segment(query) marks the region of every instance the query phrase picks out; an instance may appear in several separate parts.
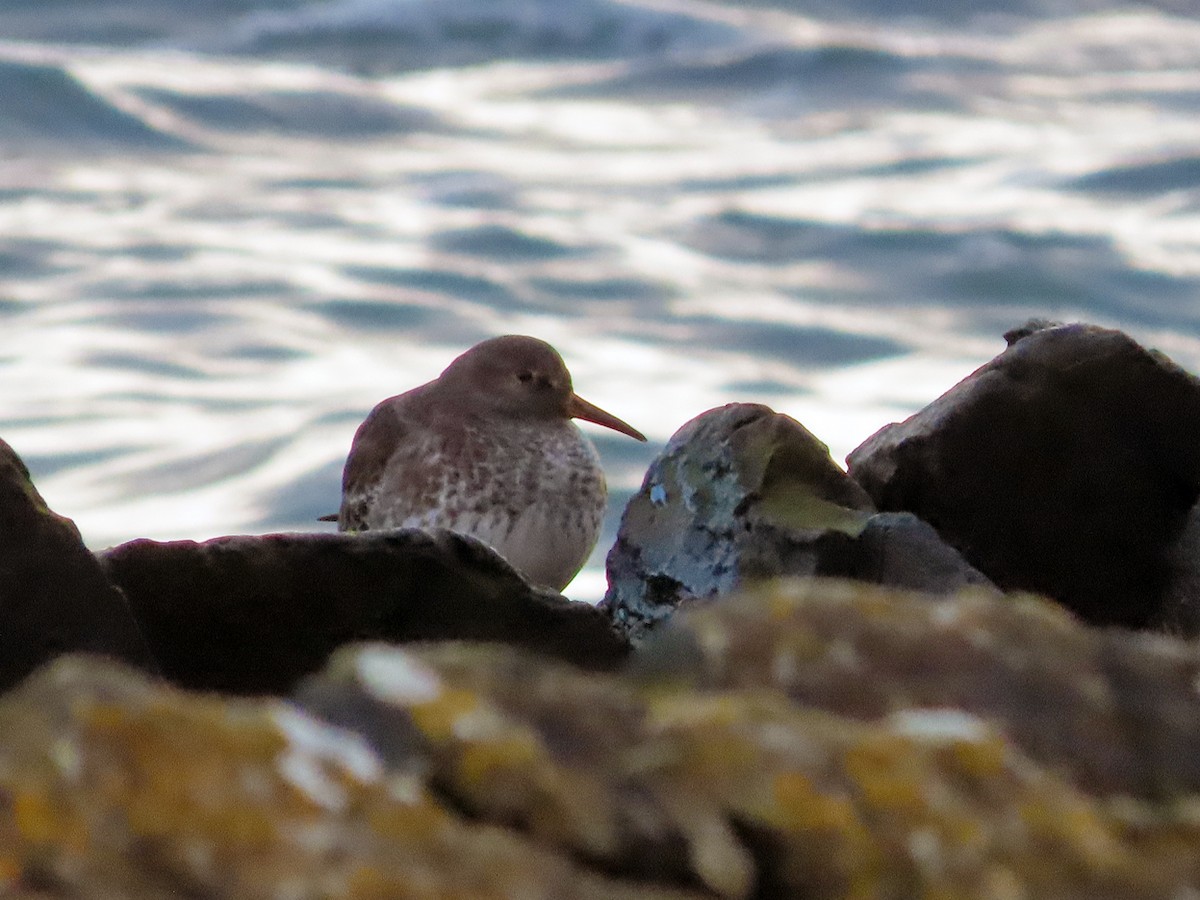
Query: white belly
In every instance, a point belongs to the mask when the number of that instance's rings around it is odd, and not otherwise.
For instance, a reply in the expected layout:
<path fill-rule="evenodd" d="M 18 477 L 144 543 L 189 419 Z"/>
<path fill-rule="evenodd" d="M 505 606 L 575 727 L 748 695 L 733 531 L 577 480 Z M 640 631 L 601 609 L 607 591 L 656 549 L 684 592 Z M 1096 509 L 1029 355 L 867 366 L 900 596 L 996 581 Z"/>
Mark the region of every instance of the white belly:
<path fill-rule="evenodd" d="M 603 506 L 594 507 L 592 511 L 584 510 L 565 518 L 559 508 L 540 504 L 523 509 L 514 519 L 503 521 L 496 515 L 482 516 L 475 520 L 460 521 L 453 530 L 474 536 L 493 548 L 533 584 L 559 591 L 574 577 L 587 560 L 597 540 L 603 516 Z"/>

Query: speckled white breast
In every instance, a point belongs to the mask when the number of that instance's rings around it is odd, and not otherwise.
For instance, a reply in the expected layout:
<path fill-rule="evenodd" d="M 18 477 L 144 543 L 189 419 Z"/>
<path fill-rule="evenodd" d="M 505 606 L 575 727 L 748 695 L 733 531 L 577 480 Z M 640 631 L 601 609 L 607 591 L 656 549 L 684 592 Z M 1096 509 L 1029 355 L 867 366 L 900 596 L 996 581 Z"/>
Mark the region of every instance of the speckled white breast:
<path fill-rule="evenodd" d="M 560 591 L 585 563 L 599 535 L 606 502 L 605 480 L 594 447 L 572 422 L 531 424 L 507 423 L 503 430 L 466 427 L 452 449 L 432 437 L 407 451 L 407 458 L 392 459 L 388 474 L 378 485 L 366 519 L 370 529 L 405 527 L 439 527 L 474 536 L 491 546 L 533 583 Z"/>

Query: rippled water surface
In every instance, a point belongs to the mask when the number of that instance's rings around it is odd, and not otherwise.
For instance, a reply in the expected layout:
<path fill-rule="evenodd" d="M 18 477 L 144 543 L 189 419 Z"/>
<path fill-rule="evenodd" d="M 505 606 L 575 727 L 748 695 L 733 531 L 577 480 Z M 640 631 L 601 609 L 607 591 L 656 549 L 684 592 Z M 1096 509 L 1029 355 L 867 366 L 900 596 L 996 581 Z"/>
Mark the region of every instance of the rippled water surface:
<path fill-rule="evenodd" d="M 656 449 L 684 420 L 725 401 L 761 401 L 799 418 L 841 457 L 878 428 L 917 409 L 1004 347 L 1000 334 L 1033 314 L 1120 326 L 1196 371 L 1200 364 L 1200 15 L 1185 4 L 960 4 L 949 17 L 928 3 L 738 3 L 511 0 L 242 0 L 196 4 L 182 0 L 11 0 L 0 11 L 0 435 L 25 457 L 51 507 L 75 519 L 93 548 L 142 536 L 164 539 L 322 527 L 314 519 L 338 506 L 340 469 L 354 428 L 375 401 L 429 379 L 470 343 L 501 332 L 529 332 L 555 343 L 571 366 L 579 393 L 646 431 L 650 447 L 591 428 L 614 488 L 609 530 L 571 595 L 596 598 L 617 514 Z"/>

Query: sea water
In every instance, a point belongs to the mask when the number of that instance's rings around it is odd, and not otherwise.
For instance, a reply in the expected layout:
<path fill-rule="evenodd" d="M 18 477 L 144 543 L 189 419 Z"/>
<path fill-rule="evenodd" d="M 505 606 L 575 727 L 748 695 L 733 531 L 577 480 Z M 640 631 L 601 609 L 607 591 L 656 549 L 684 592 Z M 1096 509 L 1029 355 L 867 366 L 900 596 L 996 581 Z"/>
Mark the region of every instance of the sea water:
<path fill-rule="evenodd" d="M 547 339 L 564 354 L 580 394 L 647 432 L 649 446 L 585 425 L 605 460 L 613 499 L 600 547 L 568 595 L 596 600 L 620 510 L 658 447 L 687 419 L 728 401 L 763 402 L 800 420 L 841 458 L 881 426 L 909 415 L 1003 349 L 1002 332 L 1033 315 L 1121 327 L 1194 371 L 1200 366 L 1200 19 L 1187 3 L 997 3 L 584 0 L 5 0 L 0 16 L 0 435 L 23 456 L 51 507 L 74 520 L 93 549 L 139 537 L 169 539 L 326 528 L 316 517 L 337 510 L 341 467 L 355 427 L 375 402 L 434 377 L 451 358 L 483 337 L 518 331 Z"/>

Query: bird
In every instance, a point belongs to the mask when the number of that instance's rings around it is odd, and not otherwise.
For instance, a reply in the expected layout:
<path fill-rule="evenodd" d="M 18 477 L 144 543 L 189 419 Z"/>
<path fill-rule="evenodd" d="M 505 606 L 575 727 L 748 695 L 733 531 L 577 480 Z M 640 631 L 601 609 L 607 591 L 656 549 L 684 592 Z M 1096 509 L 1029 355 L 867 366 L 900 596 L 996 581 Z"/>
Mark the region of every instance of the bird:
<path fill-rule="evenodd" d="M 645 436 L 630 425 L 578 396 L 561 355 L 547 342 L 526 335 L 503 335 L 480 342 L 454 359 L 436 379 L 378 403 L 356 430 L 343 472 L 341 505 L 337 517 L 339 531 L 356 532 L 403 528 L 444 529 L 474 537 L 489 545 L 532 584 L 560 592 L 583 567 L 598 538 L 607 500 L 606 482 L 596 449 L 572 420 L 577 419 L 607 427 L 644 443 Z"/>

